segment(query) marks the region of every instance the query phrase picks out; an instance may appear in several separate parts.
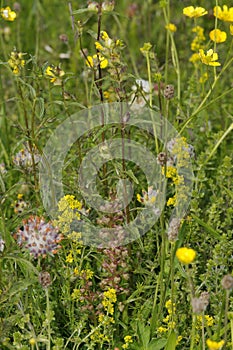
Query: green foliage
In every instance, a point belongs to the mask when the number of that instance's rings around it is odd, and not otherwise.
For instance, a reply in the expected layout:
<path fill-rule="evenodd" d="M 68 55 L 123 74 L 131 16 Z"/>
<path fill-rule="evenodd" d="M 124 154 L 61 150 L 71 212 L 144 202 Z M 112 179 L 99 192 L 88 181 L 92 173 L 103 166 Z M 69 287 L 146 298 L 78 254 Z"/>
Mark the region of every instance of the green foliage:
<path fill-rule="evenodd" d="M 140 350 L 205 349 L 207 339 L 226 342 L 226 349 L 232 347 L 233 325 L 229 311 L 233 307 L 232 288 L 233 251 L 232 218 L 233 214 L 232 123 L 232 40 L 230 22 L 213 16 L 217 1 L 195 1 L 193 6 L 205 6 L 209 14 L 192 19 L 183 15 L 183 7 L 190 5 L 185 1 L 105 1 L 23 1 L 4 5 L 12 9 L 1 9 L 0 49 L 0 328 L 0 348 L 25 350 L 130 349 Z M 47 141 L 59 125 L 78 112 L 83 111 L 88 118 L 80 120 L 86 127 L 93 106 L 99 106 L 101 125 L 90 128 L 72 144 L 64 160 L 43 158 Z M 104 162 L 100 166 L 91 159 L 97 170 L 97 181 L 87 183 L 87 188 L 96 189 L 105 201 L 100 211 L 90 204 L 83 194 L 81 165 L 93 149 Z M 48 197 L 57 209 L 55 217 L 50 216 L 42 199 L 41 170 L 38 166 L 42 158 L 46 169 L 56 166 L 62 168 L 63 198 L 59 198 L 53 187 L 46 188 Z M 146 213 L 149 207 L 160 219 L 151 227 L 146 215 L 143 222 L 138 220 L 130 233 L 134 238 L 130 244 L 122 244 L 122 227 L 137 218 L 138 213 Z M 110 125 L 103 120 L 103 114 L 114 102 L 128 107 L 127 113 L 121 113 L 119 121 Z M 146 173 L 131 157 L 132 153 L 143 160 L 159 180 L 160 192 L 150 186 Z M 182 263 L 176 253 L 181 246 L 195 249 L 196 259 L 189 264 Z M 166 133 L 168 124 L 160 125 L 154 119 L 154 112 L 162 120 L 169 121 L 181 135 L 176 140 Z M 226 42 L 218 43 L 209 40 L 209 32 L 214 28 L 227 32 Z M 181 220 L 171 222 L 171 213 L 179 213 L 180 202 L 191 201 Z M 132 190 L 130 203 L 119 209 L 116 199 L 122 189 L 123 197 Z M 207 65 L 209 48 L 217 52 L 221 66 Z M 112 159 L 112 144 L 120 138 L 119 152 L 129 157 Z M 103 245 L 90 247 L 85 242 L 85 237 L 99 243 L 95 228 L 101 229 Z M 184 159 L 189 162 L 191 178 L 183 184 L 181 173 L 186 171 Z M 144 130 L 140 123 L 133 125 L 127 123 L 135 119 L 149 124 Z M 175 156 L 169 148 L 169 140 L 180 150 Z M 162 210 L 154 202 L 158 197 L 166 202 Z M 112 233 L 114 244 L 110 247 L 103 246 Z M 157 167 L 150 163 L 150 154 L 157 156 Z M 193 181 L 193 187 L 188 194 L 181 191 Z M 199 48 L 204 50 L 204 61 L 199 60 Z M 201 40 L 196 26 L 204 28 Z M 58 139 L 56 145 L 62 152 L 64 147 Z M 146 233 L 140 237 L 140 229 L 149 227 Z M 57 182 L 56 174 L 51 173 L 47 176 Z M 152 123 L 147 120 L 145 110 L 149 111 Z M 143 153 L 138 153 L 137 144 L 143 146 Z M 93 200 L 98 200 L 97 193 L 91 193 Z M 224 275 L 229 281 L 224 285 Z M 159 194 L 165 188 L 165 196 Z"/>

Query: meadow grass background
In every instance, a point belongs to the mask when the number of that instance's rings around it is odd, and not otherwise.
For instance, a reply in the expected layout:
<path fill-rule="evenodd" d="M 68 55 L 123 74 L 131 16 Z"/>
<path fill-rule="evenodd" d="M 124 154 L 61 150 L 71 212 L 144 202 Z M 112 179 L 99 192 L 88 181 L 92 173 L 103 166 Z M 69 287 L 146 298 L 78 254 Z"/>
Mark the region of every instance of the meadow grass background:
<path fill-rule="evenodd" d="M 87 7 L 86 1 L 22 1 L 15 3 L 11 1 L 1 2 L 1 7 L 10 6 L 18 14 L 14 22 L 1 20 L 0 37 L 0 165 L 0 233 L 1 237 L 0 268 L 0 349 L 113 349 L 169 350 L 176 349 L 233 349 L 232 277 L 233 247 L 232 128 L 232 39 L 229 22 L 216 20 L 213 14 L 214 5 L 224 6 L 224 1 L 144 1 L 116 1 L 114 11 L 102 13 L 101 28 L 114 40 L 121 39 L 124 45 L 119 49 L 118 78 L 107 68 L 102 70 L 101 86 L 81 51 L 78 33 L 82 32 L 82 47 L 85 54 L 93 56 L 96 52 L 94 37 L 98 30 L 98 15 L 93 12 L 76 12 Z M 56 254 L 35 257 L 17 243 L 17 232 L 25 233 L 27 218 L 37 216 L 49 221 L 40 196 L 36 160 L 41 154 L 48 137 L 60 123 L 74 113 L 103 102 L 100 98 L 100 86 L 105 93 L 104 102 L 132 102 L 135 93 L 136 79 L 152 80 L 152 91 L 147 93 L 137 85 L 137 94 L 144 97 L 147 106 L 161 113 L 181 134 L 194 151 L 191 160 L 195 178 L 190 205 L 187 214 L 178 227 L 177 238 L 173 243 L 167 236 L 171 206 L 165 206 L 159 221 L 140 239 L 122 247 L 106 249 L 84 246 L 77 237 L 71 237 L 61 224 L 60 230 L 64 237 Z M 78 202 L 70 197 L 68 212 L 60 210 L 60 214 L 69 226 L 68 215 L 75 215 L 73 209 L 88 208 L 83 199 L 77 186 L 77 169 L 87 151 L 101 141 L 101 128 L 77 141 L 67 156 L 64 172 L 64 182 L 67 195 L 74 195 Z M 130 219 L 144 206 L 138 200 L 147 189 L 144 175 L 129 161 L 126 169 L 119 164 L 110 164 L 108 176 L 103 170 L 100 177 L 108 179 L 108 193 L 101 182 L 97 185 L 107 199 L 113 197 L 117 170 L 124 176 L 130 173 L 136 189 L 130 208 Z M 196 34 L 191 29 L 196 25 L 203 27 L 205 39 L 201 44 L 205 50 L 215 47 L 221 67 L 213 67 L 200 63 L 194 64 L 188 60 L 194 52 L 190 47 Z M 88 217 L 97 225 L 119 227 L 127 219 L 124 212 L 109 216 L 89 210 Z M 132 139 L 140 142 L 157 155 L 153 139 L 140 130 L 127 128 L 125 132 Z M 25 64 L 18 75 L 14 75 L 8 63 L 11 53 L 14 49 L 25 54 Z M 197 254 L 192 264 L 183 264 L 176 258 L 176 250 L 181 247 L 192 248 Z M 183 8 L 190 5 L 206 7 L 208 14 L 195 20 L 182 15 Z M 21 166 L 14 161 L 17 153 L 29 145 L 29 151 L 35 162 L 29 166 Z M 46 72 L 47 67 L 53 65 L 64 71 L 61 85 L 54 85 Z M 227 41 L 215 45 L 209 38 L 209 32 L 216 27 L 227 33 Z M 168 179 L 167 200 L 175 194 L 174 176 Z M 174 86 L 174 97 L 167 100 L 163 93 L 166 84 Z M 122 135 L 122 128 L 105 131 L 105 138 Z M 165 29 L 166 21 L 176 24 L 177 32 L 171 33 Z M 141 51 L 145 43 L 151 43 L 152 47 L 146 54 Z M 200 298 L 206 291 L 208 301 L 204 307 Z M 159 142 L 159 152 L 166 151 Z M 176 96 L 180 82 L 180 99 Z M 207 338 L 217 343 L 206 343 Z M 229 285 L 223 279 L 227 274 Z M 148 77 L 148 61 L 150 66 Z"/>

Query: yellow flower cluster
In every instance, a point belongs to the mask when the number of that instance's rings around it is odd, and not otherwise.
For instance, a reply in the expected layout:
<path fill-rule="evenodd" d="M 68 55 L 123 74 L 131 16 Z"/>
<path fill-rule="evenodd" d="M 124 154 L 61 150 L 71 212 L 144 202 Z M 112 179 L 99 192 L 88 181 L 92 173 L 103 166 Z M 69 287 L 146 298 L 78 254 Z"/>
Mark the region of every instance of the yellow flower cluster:
<path fill-rule="evenodd" d="M 185 264 L 189 264 L 193 262 L 196 256 L 196 254 L 195 250 L 185 247 L 181 247 L 183 248 L 178 248 L 176 252 L 176 256 L 181 263 Z"/>
<path fill-rule="evenodd" d="M 73 289 L 73 291 L 71 295 L 72 300 L 77 300 L 75 301 L 79 300 L 79 299 L 81 295 L 81 291 L 78 289 Z"/>
<path fill-rule="evenodd" d="M 166 205 L 169 206 L 176 206 L 177 204 L 177 195 L 175 194 L 174 196 L 169 198 L 167 201 Z"/>
<path fill-rule="evenodd" d="M 61 79 L 65 74 L 65 73 L 60 67 L 51 65 L 53 66 L 48 66 L 45 71 L 45 75 L 51 80 L 49 81 L 55 85 L 62 85 L 62 79 Z"/>
<path fill-rule="evenodd" d="M 199 52 L 200 58 L 202 63 L 203 63 L 210 66 L 218 66 L 222 65 L 218 62 L 218 55 L 217 53 L 213 51 L 213 49 L 208 50 L 206 54 L 205 54 L 203 49 L 200 49 Z"/>
<path fill-rule="evenodd" d="M 124 342 L 126 343 L 122 345 L 122 349 L 128 349 L 130 343 L 134 342 L 133 341 L 131 336 L 128 335 L 124 337 Z"/>
<path fill-rule="evenodd" d="M 191 50 L 193 51 L 197 51 L 201 48 L 203 47 L 203 42 L 205 41 L 204 30 L 203 28 L 199 26 L 195 26 L 192 30 L 192 32 L 196 33 L 196 37 L 193 40 L 191 44 Z"/>
<path fill-rule="evenodd" d="M 106 69 L 109 65 L 109 60 L 119 61 L 119 56 L 117 52 L 117 48 L 122 47 L 123 45 L 122 41 L 118 40 L 115 40 L 111 39 L 106 31 L 101 31 L 100 36 L 100 40 L 95 42 L 95 46 L 98 53 L 92 56 L 87 56 L 86 63 L 89 67 L 96 69 L 100 66 L 101 69 Z"/>
<path fill-rule="evenodd" d="M 183 14 L 191 18 L 197 18 L 202 16 L 208 13 L 205 9 L 206 8 L 200 7 L 195 7 L 195 8 L 192 6 L 188 6 L 190 7 L 185 7 L 183 10 Z"/>
<path fill-rule="evenodd" d="M 213 341 L 209 339 L 208 338 L 207 343 L 206 341 L 209 350 L 218 350 L 222 349 L 223 345 L 224 345 L 224 341 L 222 340 L 219 342 Z"/>
<path fill-rule="evenodd" d="M 80 233 L 74 232 L 75 231 L 69 232 L 71 231 L 70 227 L 73 221 L 76 220 L 80 220 L 80 212 L 82 209 L 82 203 L 77 200 L 76 200 L 74 195 L 66 195 L 59 201 L 58 206 L 58 210 L 60 214 L 56 220 L 54 220 L 54 224 L 59 227 L 60 231 L 64 234 L 71 234 L 71 237 L 78 235 L 80 238 Z"/>
<path fill-rule="evenodd" d="M 202 316 L 204 315 L 197 315 L 196 318 L 197 319 L 197 323 L 196 327 L 197 329 L 201 329 L 202 327 L 202 320 L 204 316 L 204 319 L 208 327 L 212 327 L 214 323 L 214 320 L 212 316 L 206 315 Z"/>
<path fill-rule="evenodd" d="M 7 7 L 3 8 L 0 9 L 0 13 L 3 19 L 7 21 L 14 21 L 16 17 L 16 13 L 13 11 L 11 9 L 8 5 Z"/>
<path fill-rule="evenodd" d="M 97 69 L 99 65 L 102 70 L 108 66 L 108 61 L 105 57 L 98 53 L 99 54 L 95 54 L 92 56 L 87 56 L 86 63 L 88 67 L 96 69 Z"/>
<path fill-rule="evenodd" d="M 226 22 L 233 22 L 233 7 L 228 8 L 228 6 L 227 5 L 223 5 L 223 9 L 219 6 L 215 6 L 214 9 L 214 16 L 221 20 L 225 21 Z"/>
<path fill-rule="evenodd" d="M 86 279 L 86 280 L 91 279 L 92 279 L 92 278 L 94 274 L 94 273 L 93 271 L 89 269 L 84 269 L 86 270 L 81 270 L 80 275 L 82 277 Z"/>
<path fill-rule="evenodd" d="M 161 326 L 158 328 L 158 332 L 161 333 L 165 333 L 169 331 L 167 330 L 174 329 L 176 325 L 176 323 L 171 319 L 173 319 L 173 315 L 174 315 L 176 310 L 175 303 L 171 303 L 173 302 L 169 299 L 165 304 L 165 306 L 167 310 L 168 314 L 163 320 L 163 322 L 167 324 L 167 327 Z"/>
<path fill-rule="evenodd" d="M 117 299 L 116 294 L 116 290 L 113 288 L 109 288 L 108 290 L 103 293 L 104 297 L 102 303 L 102 304 L 104 308 L 107 313 L 113 315 L 114 311 L 114 303 L 116 303 Z"/>
<path fill-rule="evenodd" d="M 141 53 L 145 56 L 148 54 L 152 47 L 152 44 L 149 42 L 145 43 L 144 43 L 143 47 L 140 48 Z"/>
<path fill-rule="evenodd" d="M 24 61 L 23 57 L 25 54 L 20 52 L 14 51 L 12 51 L 10 55 L 10 60 L 9 58 L 8 63 L 12 70 L 15 75 L 18 75 L 20 71 L 21 68 L 24 67 L 25 63 L 25 59 Z"/>
<path fill-rule="evenodd" d="M 96 329 L 91 335 L 90 337 L 93 342 L 101 344 L 101 343 L 105 342 L 109 342 L 110 340 L 108 336 L 103 333 L 98 329 Z"/>
<path fill-rule="evenodd" d="M 115 322 L 114 318 L 107 315 L 105 315 L 102 313 L 100 313 L 98 317 L 99 322 L 103 324 L 104 326 L 108 325 L 116 323 Z"/>

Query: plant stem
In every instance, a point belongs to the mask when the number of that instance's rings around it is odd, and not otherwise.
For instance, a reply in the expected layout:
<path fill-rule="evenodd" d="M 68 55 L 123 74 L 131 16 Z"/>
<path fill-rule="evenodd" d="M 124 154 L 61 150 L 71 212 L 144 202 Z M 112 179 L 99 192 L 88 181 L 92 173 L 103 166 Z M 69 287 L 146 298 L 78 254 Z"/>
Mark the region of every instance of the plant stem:
<path fill-rule="evenodd" d="M 49 295 L 48 288 L 45 288 L 46 300 L 46 311 L 47 325 L 48 341 L 46 349 L 49 350 L 51 349 L 51 313 L 50 306 Z"/>

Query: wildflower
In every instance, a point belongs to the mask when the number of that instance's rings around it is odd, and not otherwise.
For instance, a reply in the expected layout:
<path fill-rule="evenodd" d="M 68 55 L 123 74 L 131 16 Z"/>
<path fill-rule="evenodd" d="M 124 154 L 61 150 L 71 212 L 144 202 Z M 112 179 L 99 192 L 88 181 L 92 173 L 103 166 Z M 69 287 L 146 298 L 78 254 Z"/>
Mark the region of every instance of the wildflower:
<path fill-rule="evenodd" d="M 176 32 L 177 30 L 177 28 L 175 24 L 171 23 L 170 23 L 166 25 L 165 28 L 170 31 L 172 32 Z"/>
<path fill-rule="evenodd" d="M 174 86 L 172 85 L 167 85 L 164 90 L 163 93 L 164 93 L 164 97 L 167 99 L 170 99 L 174 97 Z"/>
<path fill-rule="evenodd" d="M 187 143 L 186 139 L 185 137 L 181 137 L 179 138 L 173 138 L 169 141 L 167 142 L 167 146 L 166 146 L 169 152 L 173 154 L 178 154 L 182 152 L 183 153 L 182 156 L 186 155 L 188 159 L 189 155 L 191 158 L 192 154 L 193 146 Z"/>
<path fill-rule="evenodd" d="M 181 247 L 183 248 L 178 248 L 176 252 L 176 256 L 180 262 L 185 264 L 189 264 L 193 262 L 196 256 L 196 254 L 195 250 L 185 247 Z"/>
<path fill-rule="evenodd" d="M 151 91 L 149 82 L 147 80 L 141 79 L 136 79 L 136 85 L 134 85 L 133 84 L 132 89 L 134 92 L 132 95 L 130 103 L 131 103 L 131 109 L 135 111 L 137 111 L 139 110 L 146 105 L 146 102 L 149 97 L 150 91 Z"/>
<path fill-rule="evenodd" d="M 81 291 L 78 289 L 73 289 L 73 291 L 71 295 L 71 298 L 74 300 L 78 300 L 79 299 L 81 295 Z"/>
<path fill-rule="evenodd" d="M 208 50 L 206 56 L 203 49 L 200 49 L 199 52 L 200 58 L 202 63 L 203 63 L 210 66 L 218 66 L 222 65 L 218 62 L 216 62 L 218 59 L 218 54 L 213 51 L 212 49 Z"/>
<path fill-rule="evenodd" d="M 21 214 L 28 205 L 23 199 L 23 194 L 18 194 L 17 198 L 19 199 L 13 203 L 15 204 L 11 205 L 14 207 L 14 212 L 17 214 Z"/>
<path fill-rule="evenodd" d="M 89 269 L 85 269 L 87 270 L 83 270 L 80 272 L 80 276 L 82 276 L 82 278 L 86 279 L 84 280 L 92 279 L 92 278 L 94 274 L 94 272 Z"/>
<path fill-rule="evenodd" d="M 206 323 L 207 321 L 207 326 L 212 327 L 214 323 L 214 320 L 212 316 L 206 315 L 205 314 Z"/>
<path fill-rule="evenodd" d="M 192 30 L 192 32 L 196 33 L 196 37 L 193 40 L 191 44 L 191 50 L 193 51 L 197 51 L 201 48 L 203 48 L 203 42 L 205 41 L 204 30 L 203 28 L 199 26 L 195 26 Z"/>
<path fill-rule="evenodd" d="M 178 336 L 176 341 L 176 345 L 178 345 L 181 341 L 183 338 L 182 336 Z"/>
<path fill-rule="evenodd" d="M 113 11 L 114 9 L 115 2 L 113 1 L 104 1 L 102 4 L 102 10 L 108 12 Z"/>
<path fill-rule="evenodd" d="M 10 55 L 10 60 L 9 58 L 8 63 L 11 68 L 13 72 L 13 74 L 18 75 L 20 71 L 21 68 L 24 67 L 25 63 L 25 60 L 23 58 L 24 53 L 19 52 L 15 51 L 12 51 Z"/>
<path fill-rule="evenodd" d="M 72 253 L 71 251 L 67 256 L 66 258 L 66 262 L 68 263 L 72 263 L 74 260 Z"/>
<path fill-rule="evenodd" d="M 97 41 L 95 42 L 96 50 L 103 51 L 104 51 L 104 47 Z"/>
<path fill-rule="evenodd" d="M 5 242 L 0 235 L 0 252 L 3 252 L 5 247 Z"/>
<path fill-rule="evenodd" d="M 3 19 L 7 21 L 14 21 L 16 17 L 16 13 L 13 11 L 11 9 L 8 5 L 7 7 L 3 8 L 0 9 L 0 12 Z"/>
<path fill-rule="evenodd" d="M 192 54 L 192 55 L 189 59 L 189 61 L 193 63 L 194 65 L 198 62 L 200 61 L 200 55 L 197 53 L 196 53 Z"/>
<path fill-rule="evenodd" d="M 117 299 L 116 294 L 116 290 L 113 288 L 109 288 L 108 290 L 103 293 L 104 294 L 104 298 L 102 302 L 102 304 L 106 312 L 112 315 L 113 315 L 114 311 L 114 303 L 116 303 Z"/>
<path fill-rule="evenodd" d="M 203 84 L 208 80 L 208 73 L 206 72 L 200 77 L 199 82 Z"/>
<path fill-rule="evenodd" d="M 130 343 L 134 342 L 133 341 L 131 336 L 125 336 L 124 339 L 125 344 L 122 345 L 122 349 L 128 349 Z"/>
<path fill-rule="evenodd" d="M 229 275 L 225 275 L 222 280 L 221 283 L 223 288 L 227 290 L 232 290 L 233 288 L 233 278 L 232 276 L 228 274 Z"/>
<path fill-rule="evenodd" d="M 96 68 L 100 65 L 101 70 L 102 69 L 105 69 L 108 65 L 108 60 L 103 56 L 99 54 L 96 54 L 92 56 L 87 56 L 86 62 L 87 66 L 92 68 Z"/>
<path fill-rule="evenodd" d="M 224 345 L 224 341 L 222 340 L 219 342 L 213 341 L 209 339 L 206 342 L 209 350 L 217 350 L 222 349 L 223 345 Z"/>
<path fill-rule="evenodd" d="M 55 85 L 62 85 L 62 79 L 61 79 L 65 74 L 65 73 L 59 66 L 55 66 L 51 65 L 53 66 L 48 66 L 45 71 L 45 75 L 51 80 L 49 81 Z"/>
<path fill-rule="evenodd" d="M 99 4 L 95 1 L 88 1 L 88 8 L 87 6 L 88 10 L 98 12 Z"/>
<path fill-rule="evenodd" d="M 168 205 L 166 206 L 176 206 L 177 202 L 177 198 L 175 194 L 173 197 L 171 197 L 168 199 L 166 204 Z"/>
<path fill-rule="evenodd" d="M 231 24 L 230 27 L 230 34 L 233 35 L 233 24 Z"/>
<path fill-rule="evenodd" d="M 141 198 L 140 194 L 137 194 L 137 200 L 142 203 L 149 204 L 154 204 L 156 200 L 156 197 L 158 193 L 159 192 L 155 190 L 154 191 L 152 186 L 148 187 L 148 192 L 144 191 L 144 190 L 142 191 L 143 195 Z"/>
<path fill-rule="evenodd" d="M 140 48 L 141 53 L 144 55 L 148 54 L 152 47 L 152 45 L 149 41 L 148 43 L 144 43 L 143 47 Z"/>
<path fill-rule="evenodd" d="M 54 224 L 59 227 L 60 231 L 64 234 L 68 235 L 68 237 L 76 243 L 83 244 L 80 240 L 81 236 L 81 232 L 77 232 L 72 229 L 71 228 L 71 224 L 76 223 L 81 220 L 81 214 L 86 215 L 87 211 L 85 211 L 82 207 L 82 203 L 77 200 L 76 200 L 74 195 L 65 195 L 58 203 L 58 210 L 60 214 L 58 216 L 56 220 L 54 220 Z"/>
<path fill-rule="evenodd" d="M 36 339 L 35 338 L 31 338 L 30 340 L 29 338 L 29 344 L 33 346 L 36 344 Z"/>
<path fill-rule="evenodd" d="M 223 11 L 220 6 L 215 6 L 214 9 L 214 16 L 221 20 L 228 22 L 233 22 L 233 7 L 232 7 L 228 9 L 228 7 L 227 5 L 223 5 Z"/>
<path fill-rule="evenodd" d="M 213 29 L 215 30 L 212 30 L 209 34 L 210 39 L 215 42 L 217 43 L 221 43 L 226 41 L 227 36 L 226 32 L 222 31 L 218 29 Z"/>
<path fill-rule="evenodd" d="M 209 293 L 205 292 L 203 292 L 200 297 L 201 298 L 192 298 L 191 302 L 193 311 L 194 313 L 199 314 L 206 310 L 207 307 L 209 303 Z"/>
<path fill-rule="evenodd" d="M 44 288 L 48 288 L 48 285 L 49 287 L 52 283 L 51 277 L 49 273 L 45 271 L 41 271 L 43 272 L 40 272 L 39 277 L 39 282 L 42 286 Z"/>
<path fill-rule="evenodd" d="M 5 175 L 7 172 L 5 165 L 5 163 L 0 163 L 0 173 L 1 175 Z"/>
<path fill-rule="evenodd" d="M 170 299 L 166 301 L 165 306 L 167 310 L 170 315 L 176 311 L 175 303 L 172 303 L 172 301 Z"/>
<path fill-rule="evenodd" d="M 62 235 L 58 233 L 59 229 L 53 226 L 51 222 L 46 223 L 43 217 L 31 216 L 27 220 L 23 220 L 23 225 L 19 228 L 15 234 L 16 239 L 18 244 L 29 250 L 30 254 L 35 258 L 37 258 L 40 256 L 46 256 L 46 254 L 56 254 L 58 249 L 62 247 L 58 243 L 63 239 Z"/>
<path fill-rule="evenodd" d="M 206 8 L 200 7 L 193 8 L 195 7 L 192 6 L 188 6 L 190 7 L 185 7 L 183 10 L 183 14 L 191 18 L 197 18 L 202 16 L 208 13 L 205 9 Z"/>
<path fill-rule="evenodd" d="M 169 329 L 161 326 L 158 328 L 158 332 L 161 333 L 166 333 L 168 330 Z"/>
<path fill-rule="evenodd" d="M 23 148 L 25 149 L 21 149 L 18 153 L 17 152 L 13 159 L 13 162 L 16 166 L 24 168 L 28 170 L 29 171 L 31 171 L 33 167 L 33 159 L 34 156 L 34 163 L 36 164 L 39 162 L 40 158 L 35 149 L 33 151 L 33 157 L 32 156 L 31 151 L 30 153 L 27 147 Z"/>
<path fill-rule="evenodd" d="M 149 81 L 142 79 L 136 79 L 136 82 L 137 86 L 133 85 L 132 88 L 133 91 L 136 91 L 138 86 L 139 87 L 140 87 L 143 92 L 147 94 L 151 93 L 150 92 L 150 86 Z"/>
<path fill-rule="evenodd" d="M 157 163 L 162 166 L 165 166 L 167 162 L 168 158 L 167 159 L 167 154 L 164 152 L 160 152 L 157 157 Z"/>

